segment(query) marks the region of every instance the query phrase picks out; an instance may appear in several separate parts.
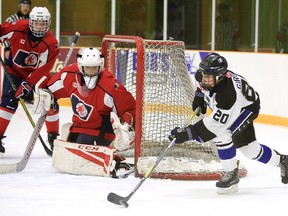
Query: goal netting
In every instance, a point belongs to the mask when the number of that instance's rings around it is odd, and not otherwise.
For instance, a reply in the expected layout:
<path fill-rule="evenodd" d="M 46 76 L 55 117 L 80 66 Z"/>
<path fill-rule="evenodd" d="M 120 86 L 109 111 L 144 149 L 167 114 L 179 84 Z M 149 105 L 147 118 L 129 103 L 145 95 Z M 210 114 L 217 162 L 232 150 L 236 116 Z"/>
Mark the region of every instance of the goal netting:
<path fill-rule="evenodd" d="M 105 67 L 113 73 L 117 78 L 133 95 L 136 99 L 136 123 L 135 128 L 136 136 L 135 147 L 122 153 L 127 157 L 133 157 L 135 164 L 135 176 L 144 176 L 154 164 L 157 159 L 164 151 L 170 143 L 168 137 L 171 130 L 177 126 L 184 126 L 189 119 L 192 113 L 192 103 L 196 86 L 194 77 L 190 75 L 187 69 L 184 50 L 184 42 L 178 41 L 147 40 L 137 36 L 111 35 L 107 35 L 103 37 L 102 46 L 102 53 L 105 58 Z M 182 144 L 176 144 L 168 151 L 166 155 L 151 174 L 151 177 L 158 178 L 203 180 L 204 179 L 218 179 L 223 173 L 222 167 L 218 158 L 217 151 L 214 144 L 210 142 L 200 144 L 190 141 Z M 247 171 L 244 167 L 241 167 L 240 176 L 245 176 Z M 194 122 L 198 121 L 202 116 L 194 118 Z"/>

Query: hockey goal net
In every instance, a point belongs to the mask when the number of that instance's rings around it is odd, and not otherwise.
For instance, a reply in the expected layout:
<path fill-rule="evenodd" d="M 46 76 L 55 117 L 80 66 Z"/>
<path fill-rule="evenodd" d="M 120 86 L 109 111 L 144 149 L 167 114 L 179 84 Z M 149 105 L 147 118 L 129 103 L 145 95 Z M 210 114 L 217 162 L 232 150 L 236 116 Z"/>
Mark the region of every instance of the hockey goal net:
<path fill-rule="evenodd" d="M 185 60 L 184 45 L 183 41 L 171 41 L 147 40 L 137 36 L 113 35 L 107 35 L 103 37 L 102 46 L 102 53 L 105 58 L 105 67 L 113 73 L 117 78 L 133 95 L 136 99 L 136 120 L 135 129 L 136 135 L 135 148 L 122 152 L 125 156 L 134 158 L 136 176 L 144 176 L 155 163 L 157 159 L 164 151 L 170 143 L 168 137 L 172 129 L 177 126 L 182 127 L 189 119 L 192 113 L 191 105 L 194 97 L 195 88 L 195 80 L 188 72 Z M 214 143 L 209 142 L 200 144 L 191 141 L 180 144 L 175 144 L 168 152 L 151 174 L 151 177 L 158 178 L 201 180 L 218 179 L 223 173 Z M 240 176 L 245 176 L 247 171 L 243 166 L 240 170 Z M 198 121 L 202 116 L 194 118 L 194 122 Z"/>

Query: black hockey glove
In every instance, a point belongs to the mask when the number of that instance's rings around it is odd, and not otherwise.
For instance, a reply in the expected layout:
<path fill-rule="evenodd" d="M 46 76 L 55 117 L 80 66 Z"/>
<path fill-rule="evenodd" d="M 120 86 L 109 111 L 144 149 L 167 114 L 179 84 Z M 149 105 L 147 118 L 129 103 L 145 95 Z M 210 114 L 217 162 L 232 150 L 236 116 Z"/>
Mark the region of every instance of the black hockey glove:
<path fill-rule="evenodd" d="M 200 107 L 201 112 L 202 114 L 206 114 L 207 105 L 204 100 L 204 93 L 201 92 L 200 88 L 197 88 L 196 92 L 195 90 L 195 95 L 192 105 L 193 112 L 194 111 L 198 108 L 196 107 Z M 198 117 L 200 114 L 201 113 L 197 113 Z"/>
<path fill-rule="evenodd" d="M 171 136 L 170 134 L 169 139 L 171 141 L 175 138 L 176 138 L 175 143 L 182 143 L 189 140 L 193 140 L 193 138 L 191 130 L 193 126 L 192 125 L 188 125 L 190 126 L 186 127 L 183 129 L 179 127 L 174 128 L 171 132 Z"/>

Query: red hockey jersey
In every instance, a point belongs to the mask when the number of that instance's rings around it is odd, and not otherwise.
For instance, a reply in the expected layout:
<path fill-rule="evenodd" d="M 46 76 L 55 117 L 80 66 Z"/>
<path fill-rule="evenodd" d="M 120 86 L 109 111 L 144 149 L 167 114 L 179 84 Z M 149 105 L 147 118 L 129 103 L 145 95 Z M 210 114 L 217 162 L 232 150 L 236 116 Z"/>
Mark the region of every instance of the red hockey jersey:
<path fill-rule="evenodd" d="M 101 131 L 105 133 L 104 138 L 112 141 L 115 137 L 110 121 L 110 112 L 114 112 L 121 118 L 127 112 L 131 114 L 135 120 L 136 102 L 131 93 L 127 91 L 125 87 L 107 70 L 103 69 L 95 89 L 87 89 L 81 73 L 78 68 L 77 62 L 64 68 L 58 73 L 53 76 L 48 82 L 48 89 L 52 92 L 56 99 L 69 97 L 72 104 L 73 115 L 72 120 L 73 124 L 70 130 L 71 132 L 88 134 L 91 135 L 98 136 Z"/>
<path fill-rule="evenodd" d="M 25 80 L 33 86 L 44 76 L 50 77 L 50 71 L 52 68 L 57 56 L 59 52 L 59 47 L 58 42 L 54 36 L 49 32 L 38 42 L 33 42 L 29 37 L 29 20 L 20 20 L 16 22 L 11 24 L 7 22 L 0 24 L 0 42 L 9 41 L 11 44 L 11 53 L 9 59 L 12 60 L 11 66 L 8 61 L 7 69 L 10 73 L 24 80 Z"/>

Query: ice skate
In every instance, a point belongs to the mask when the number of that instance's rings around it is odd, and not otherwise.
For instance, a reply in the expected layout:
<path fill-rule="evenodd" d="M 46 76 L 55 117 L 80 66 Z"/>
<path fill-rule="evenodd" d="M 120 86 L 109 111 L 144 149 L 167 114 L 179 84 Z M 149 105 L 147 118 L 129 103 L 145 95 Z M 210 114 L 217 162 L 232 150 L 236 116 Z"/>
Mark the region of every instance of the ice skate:
<path fill-rule="evenodd" d="M 5 144 L 2 142 L 3 137 L 4 138 L 6 137 L 4 136 L 0 136 L 0 159 L 3 158 L 3 154 L 5 153 L 5 149 L 3 145 Z"/>
<path fill-rule="evenodd" d="M 114 169 L 112 174 L 112 178 L 127 178 L 130 174 L 134 172 L 134 165 L 132 164 L 127 163 L 123 162 L 117 163 L 119 162 L 117 162 Z"/>
<path fill-rule="evenodd" d="M 60 134 L 50 133 L 48 133 L 48 142 L 52 151 L 53 151 L 54 145 L 54 140 L 58 138 L 56 137 Z"/>
<path fill-rule="evenodd" d="M 279 165 L 281 173 L 281 179 L 282 183 L 287 184 L 288 182 L 288 155 L 283 155 L 278 153 L 280 156 L 280 161 Z"/>
<path fill-rule="evenodd" d="M 225 173 L 222 177 L 217 183 L 216 181 L 217 193 L 220 194 L 236 193 L 238 190 L 239 176 L 238 171 L 239 173 L 238 167 L 233 170 Z"/>

